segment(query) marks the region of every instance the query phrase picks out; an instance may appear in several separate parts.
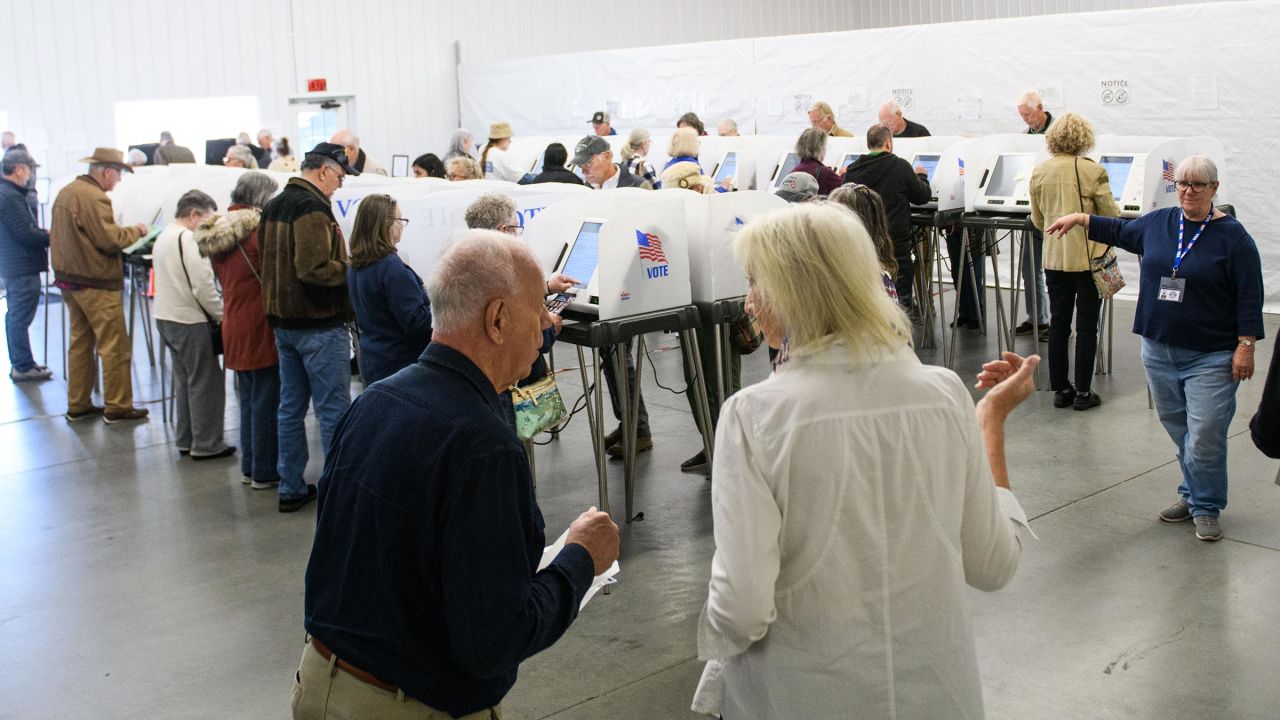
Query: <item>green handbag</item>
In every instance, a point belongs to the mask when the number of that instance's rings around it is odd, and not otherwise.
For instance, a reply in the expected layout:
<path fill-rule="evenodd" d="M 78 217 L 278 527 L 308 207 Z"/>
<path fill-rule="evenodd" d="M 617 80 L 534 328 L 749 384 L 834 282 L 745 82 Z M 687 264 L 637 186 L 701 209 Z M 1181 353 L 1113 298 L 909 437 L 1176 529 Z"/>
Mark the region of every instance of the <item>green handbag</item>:
<path fill-rule="evenodd" d="M 541 432 L 546 431 L 561 422 L 567 416 L 567 411 L 555 380 L 554 374 L 549 373 L 543 379 L 524 387 L 510 387 L 515 412 L 517 436 L 527 442 Z"/>

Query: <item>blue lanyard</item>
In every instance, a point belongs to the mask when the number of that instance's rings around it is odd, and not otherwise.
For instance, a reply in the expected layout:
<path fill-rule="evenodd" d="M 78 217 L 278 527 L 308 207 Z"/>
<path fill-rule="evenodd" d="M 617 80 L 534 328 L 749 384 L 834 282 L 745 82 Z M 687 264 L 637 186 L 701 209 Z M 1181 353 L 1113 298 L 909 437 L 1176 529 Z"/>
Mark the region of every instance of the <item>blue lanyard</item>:
<path fill-rule="evenodd" d="M 1203 223 L 1185 247 L 1183 241 L 1185 236 L 1184 221 L 1186 218 L 1185 213 L 1180 212 L 1179 217 L 1179 241 L 1172 268 L 1172 277 L 1176 277 L 1181 264 L 1184 258 L 1192 249 L 1212 219 L 1213 209 L 1211 208 Z"/>

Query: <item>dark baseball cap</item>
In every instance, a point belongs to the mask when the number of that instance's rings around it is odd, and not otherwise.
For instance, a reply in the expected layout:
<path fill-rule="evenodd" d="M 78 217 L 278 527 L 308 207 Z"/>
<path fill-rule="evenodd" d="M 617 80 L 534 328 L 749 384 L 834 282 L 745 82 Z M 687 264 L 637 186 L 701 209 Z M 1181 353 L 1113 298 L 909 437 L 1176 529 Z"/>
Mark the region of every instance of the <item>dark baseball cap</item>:
<path fill-rule="evenodd" d="M 15 147 L 8 150 L 3 156 L 3 163 L 11 165 L 25 165 L 34 169 L 40 166 L 34 159 L 26 149 Z"/>
<path fill-rule="evenodd" d="M 349 165 L 345 151 L 342 145 L 326 142 L 320 142 L 313 149 L 305 154 L 306 158 L 314 155 L 318 155 L 326 159 L 331 160 L 338 164 L 347 175 L 356 176 L 361 174 Z"/>
<path fill-rule="evenodd" d="M 585 165 L 595 156 L 611 149 L 609 143 L 601 137 L 593 134 L 583 137 L 576 145 L 573 158 L 573 164 L 581 167 Z"/>
<path fill-rule="evenodd" d="M 589 122 L 592 125 L 610 123 L 611 119 L 609 113 L 602 111 L 596 111 Z"/>

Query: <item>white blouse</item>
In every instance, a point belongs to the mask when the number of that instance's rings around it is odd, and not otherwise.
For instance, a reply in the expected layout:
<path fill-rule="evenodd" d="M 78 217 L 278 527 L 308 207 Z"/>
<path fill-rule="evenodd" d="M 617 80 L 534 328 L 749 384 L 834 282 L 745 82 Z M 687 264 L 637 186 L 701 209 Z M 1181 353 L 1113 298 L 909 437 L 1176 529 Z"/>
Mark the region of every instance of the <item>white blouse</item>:
<path fill-rule="evenodd" d="M 716 547 L 708 598 L 698 629 L 699 657 L 708 661 L 692 709 L 732 720 L 855 717 L 860 719 L 983 718 L 983 701 L 965 586 L 991 591 L 1004 586 L 1015 572 L 1021 549 L 1018 528 L 1027 518 L 1012 492 L 994 486 L 971 397 L 955 372 L 921 364 L 908 347 L 874 362 L 856 361 L 840 344 L 814 355 L 794 357 L 771 377 L 732 396 L 723 407 L 716 437 L 712 498 Z"/>

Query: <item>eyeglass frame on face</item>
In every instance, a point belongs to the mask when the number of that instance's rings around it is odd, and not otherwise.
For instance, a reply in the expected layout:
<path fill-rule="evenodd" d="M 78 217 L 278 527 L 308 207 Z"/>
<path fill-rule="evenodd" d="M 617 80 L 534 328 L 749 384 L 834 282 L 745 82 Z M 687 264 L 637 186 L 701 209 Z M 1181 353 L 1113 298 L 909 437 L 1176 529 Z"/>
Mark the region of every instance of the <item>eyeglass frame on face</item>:
<path fill-rule="evenodd" d="M 401 217 L 395 217 L 392 222 L 397 222 L 401 223 L 406 226 L 410 223 L 410 219 Z"/>
<path fill-rule="evenodd" d="M 503 224 L 498 226 L 498 231 L 513 235 L 514 236 L 521 236 L 525 228 L 521 225 Z"/>
<path fill-rule="evenodd" d="M 1202 192 L 1212 186 L 1218 185 L 1217 181 L 1208 182 L 1198 181 L 1176 180 L 1174 184 L 1180 190 L 1188 190 L 1197 193 Z"/>
<path fill-rule="evenodd" d="M 329 171 L 337 176 L 337 186 L 341 188 L 347 174 L 343 171 L 335 165 L 330 165 L 326 164 L 323 169 Z"/>

